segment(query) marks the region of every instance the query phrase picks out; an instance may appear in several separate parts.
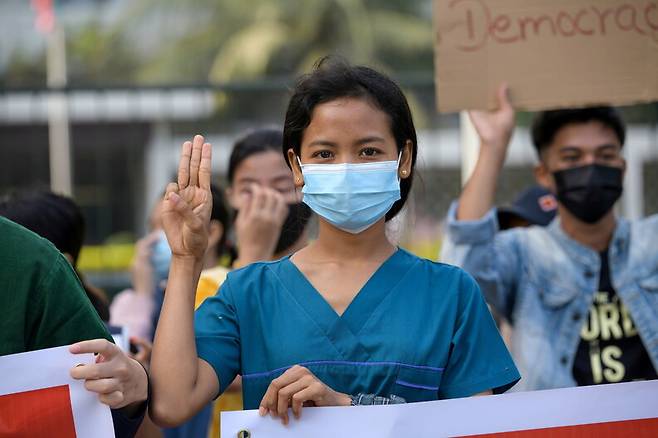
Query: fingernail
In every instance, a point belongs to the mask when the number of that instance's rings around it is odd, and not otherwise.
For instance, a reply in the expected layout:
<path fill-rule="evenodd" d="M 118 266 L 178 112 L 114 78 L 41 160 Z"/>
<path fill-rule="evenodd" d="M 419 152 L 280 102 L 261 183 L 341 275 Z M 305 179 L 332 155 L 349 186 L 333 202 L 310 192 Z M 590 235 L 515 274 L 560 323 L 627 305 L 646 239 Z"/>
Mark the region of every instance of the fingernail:
<path fill-rule="evenodd" d="M 261 417 L 266 415 L 267 411 L 267 409 L 265 407 L 261 406 L 259 408 L 259 414 Z"/>
<path fill-rule="evenodd" d="M 79 351 L 79 346 L 75 344 L 69 347 L 69 351 L 72 353 L 78 353 Z"/>

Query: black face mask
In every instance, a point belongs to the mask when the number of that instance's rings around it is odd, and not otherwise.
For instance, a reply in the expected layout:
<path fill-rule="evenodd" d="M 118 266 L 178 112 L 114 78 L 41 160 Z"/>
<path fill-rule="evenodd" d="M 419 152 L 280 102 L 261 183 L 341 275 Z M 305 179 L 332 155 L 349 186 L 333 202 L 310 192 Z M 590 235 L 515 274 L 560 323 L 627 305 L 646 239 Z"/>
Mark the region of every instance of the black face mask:
<path fill-rule="evenodd" d="M 310 219 L 312 212 L 310 208 L 305 203 L 297 203 L 293 204 L 289 204 L 289 212 L 282 226 L 281 232 L 273 254 L 279 254 L 288 249 L 297 242 L 302 235 Z"/>
<path fill-rule="evenodd" d="M 581 220 L 591 224 L 596 222 L 609 212 L 621 195 L 623 189 L 622 182 L 622 169 L 615 167 L 594 164 L 585 166 L 558 171 L 553 173 L 557 189 L 557 197 L 559 201 L 568 211 Z"/>

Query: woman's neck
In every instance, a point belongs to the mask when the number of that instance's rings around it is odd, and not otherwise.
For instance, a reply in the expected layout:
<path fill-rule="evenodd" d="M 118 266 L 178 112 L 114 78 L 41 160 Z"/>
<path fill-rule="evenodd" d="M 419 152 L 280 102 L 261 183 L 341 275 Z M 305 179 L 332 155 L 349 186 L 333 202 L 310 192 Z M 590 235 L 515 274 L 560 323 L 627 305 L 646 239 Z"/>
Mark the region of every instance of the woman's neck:
<path fill-rule="evenodd" d="M 318 239 L 314 242 L 312 250 L 317 261 L 333 261 L 338 262 L 349 260 L 379 261 L 387 258 L 397 249 L 388 240 L 385 233 L 385 222 L 383 218 L 369 228 L 358 234 L 352 234 L 339 229 L 320 218 Z"/>

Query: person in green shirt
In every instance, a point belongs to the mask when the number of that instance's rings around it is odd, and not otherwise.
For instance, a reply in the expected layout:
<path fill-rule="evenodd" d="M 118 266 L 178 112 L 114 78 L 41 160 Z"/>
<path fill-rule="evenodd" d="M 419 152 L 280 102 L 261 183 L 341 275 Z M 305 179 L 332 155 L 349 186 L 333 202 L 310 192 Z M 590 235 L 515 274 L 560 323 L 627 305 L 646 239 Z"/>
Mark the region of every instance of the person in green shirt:
<path fill-rule="evenodd" d="M 19 225 L 0 216 L 0 356 L 71 344 L 70 351 L 75 354 L 86 353 L 96 353 L 100 355 L 96 363 L 80 366 L 71 370 L 71 378 L 85 380 L 85 389 L 97 393 L 101 402 L 111 407 L 116 437 L 133 436 L 139 425 L 145 411 L 148 383 L 146 371 L 136 360 L 130 358 L 111 342 L 111 337 L 86 295 L 70 264 L 51 243 Z"/>

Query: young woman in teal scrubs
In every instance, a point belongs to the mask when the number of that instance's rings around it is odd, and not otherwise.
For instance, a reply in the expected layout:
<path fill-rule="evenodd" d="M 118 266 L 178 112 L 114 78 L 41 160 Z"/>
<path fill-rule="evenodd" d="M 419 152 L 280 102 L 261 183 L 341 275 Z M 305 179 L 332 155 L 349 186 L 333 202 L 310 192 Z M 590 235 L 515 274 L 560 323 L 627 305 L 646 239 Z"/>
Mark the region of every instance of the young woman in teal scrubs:
<path fill-rule="evenodd" d="M 340 61 L 326 60 L 297 82 L 286 114 L 283 149 L 305 203 L 319 215 L 318 239 L 293 255 L 274 262 L 256 263 L 230 273 L 216 296 L 210 298 L 193 314 L 194 292 L 206 243 L 210 201 L 210 147 L 200 135 L 183 145 L 178 180 L 168 186 L 163 209 L 163 224 L 173 253 L 167 289 L 153 349 L 151 371 L 153 419 L 166 426 L 184 421 L 225 389 L 239 373 L 243 378 L 244 406 L 288 421 L 288 408 L 299 418 L 303 406 L 348 406 L 377 395 L 378 400 L 414 402 L 501 392 L 512 386 L 520 376 L 496 328 L 475 281 L 461 269 L 421 259 L 388 242 L 384 224 L 403 208 L 411 187 L 417 151 L 415 128 L 405 97 L 394 82 L 370 68 L 350 66 Z"/>

